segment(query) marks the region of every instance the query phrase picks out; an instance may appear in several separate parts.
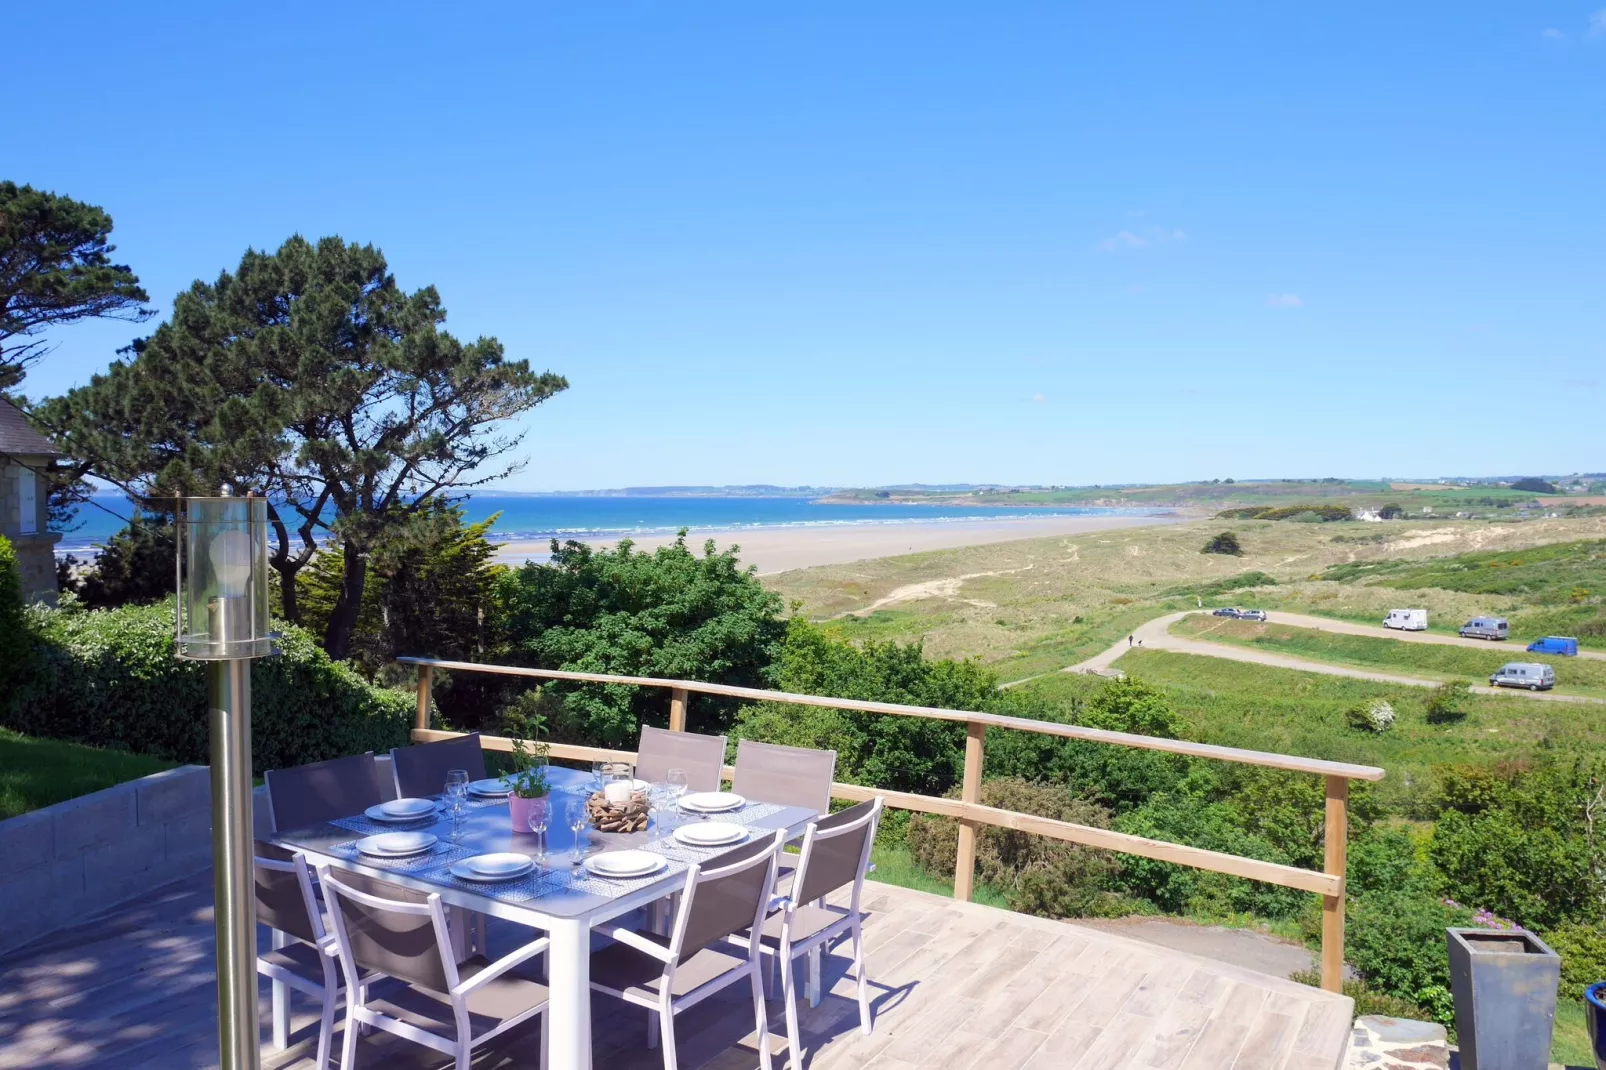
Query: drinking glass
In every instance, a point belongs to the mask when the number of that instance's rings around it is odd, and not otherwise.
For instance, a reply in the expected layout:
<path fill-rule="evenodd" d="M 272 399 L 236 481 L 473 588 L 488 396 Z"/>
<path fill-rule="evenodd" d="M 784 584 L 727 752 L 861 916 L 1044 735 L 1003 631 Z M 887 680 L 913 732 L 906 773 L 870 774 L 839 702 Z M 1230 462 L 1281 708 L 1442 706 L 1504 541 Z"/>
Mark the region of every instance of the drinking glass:
<path fill-rule="evenodd" d="M 680 812 L 680 798 L 685 795 L 688 789 L 688 776 L 684 769 L 672 768 L 667 771 L 667 781 L 669 785 L 675 807 L 677 824 L 682 816 Z"/>
<path fill-rule="evenodd" d="M 451 823 L 451 839 L 454 844 L 458 843 L 467 800 L 467 786 L 469 778 L 466 770 L 454 769 L 448 771 L 445 789 L 445 796 Z"/>
<path fill-rule="evenodd" d="M 596 760 L 592 762 L 593 791 L 602 791 L 611 762 L 607 760 Z"/>
<path fill-rule="evenodd" d="M 583 834 L 589 822 L 586 800 L 581 798 L 572 798 L 567 803 L 565 812 L 568 825 L 574 837 L 571 864 L 579 866 L 583 859 L 584 843 Z"/>
<path fill-rule="evenodd" d="M 539 868 L 545 868 L 547 856 L 547 846 L 546 835 L 548 827 L 549 817 L 548 812 L 549 806 L 543 805 L 531 808 L 528 821 L 529 830 L 537 839 L 535 850 L 535 862 Z"/>

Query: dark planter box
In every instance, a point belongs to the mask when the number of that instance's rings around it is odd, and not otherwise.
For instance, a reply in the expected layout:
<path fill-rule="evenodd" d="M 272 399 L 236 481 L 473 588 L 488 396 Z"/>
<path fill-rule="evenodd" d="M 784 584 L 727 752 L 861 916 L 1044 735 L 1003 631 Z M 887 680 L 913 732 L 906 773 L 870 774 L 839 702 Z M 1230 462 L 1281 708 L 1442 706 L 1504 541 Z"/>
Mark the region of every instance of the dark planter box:
<path fill-rule="evenodd" d="M 1585 1014 L 1591 1048 L 1598 1070 L 1606 1070 L 1606 982 L 1598 982 L 1586 988 Z"/>
<path fill-rule="evenodd" d="M 1531 932 L 1482 929 L 1448 929 L 1446 937 L 1462 1070 L 1544 1070 L 1548 1067 L 1560 970 L 1560 957 Z"/>

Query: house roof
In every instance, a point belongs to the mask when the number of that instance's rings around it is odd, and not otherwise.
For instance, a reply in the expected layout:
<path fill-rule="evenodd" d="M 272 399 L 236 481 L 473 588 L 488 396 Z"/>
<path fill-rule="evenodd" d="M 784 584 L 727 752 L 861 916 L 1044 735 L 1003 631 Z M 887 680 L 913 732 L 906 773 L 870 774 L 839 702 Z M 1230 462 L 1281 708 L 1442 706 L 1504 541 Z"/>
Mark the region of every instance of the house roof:
<path fill-rule="evenodd" d="M 8 401 L 0 397 L 0 452 L 12 455 L 30 455 L 61 456 L 53 444 L 30 425 L 23 413 Z"/>

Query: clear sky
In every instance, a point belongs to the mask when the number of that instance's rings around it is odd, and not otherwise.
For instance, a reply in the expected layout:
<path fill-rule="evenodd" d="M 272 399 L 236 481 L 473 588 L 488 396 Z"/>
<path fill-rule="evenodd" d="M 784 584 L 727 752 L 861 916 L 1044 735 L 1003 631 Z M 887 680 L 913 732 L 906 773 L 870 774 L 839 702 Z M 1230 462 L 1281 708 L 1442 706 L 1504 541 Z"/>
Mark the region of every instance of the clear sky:
<path fill-rule="evenodd" d="M 0 175 L 103 205 L 116 219 L 115 243 L 165 313 L 175 292 L 295 233 L 375 242 L 405 288 L 437 284 L 459 335 L 495 334 L 511 354 L 568 375 L 572 387 L 528 418 L 528 468 L 507 485 L 538 490 L 674 483 L 1125 482 L 1249 476 L 1490 474 L 1606 470 L 1606 12 L 1599 3 L 1099 4 L 809 2 L 230 5 L 172 0 L 158 5 L 70 4 L 22 4 L 7 13 L 7 108 Z M 23 389 L 39 397 L 88 379 L 138 328 L 95 324 L 69 327 Z"/>

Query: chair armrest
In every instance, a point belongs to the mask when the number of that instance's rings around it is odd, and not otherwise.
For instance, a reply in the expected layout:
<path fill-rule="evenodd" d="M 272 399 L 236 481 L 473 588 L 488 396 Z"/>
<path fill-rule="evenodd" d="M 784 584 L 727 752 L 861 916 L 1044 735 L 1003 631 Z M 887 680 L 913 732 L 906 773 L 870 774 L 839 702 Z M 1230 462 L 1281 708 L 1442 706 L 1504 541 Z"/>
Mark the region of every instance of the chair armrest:
<path fill-rule="evenodd" d="M 607 927 L 593 930 L 644 953 L 659 961 L 667 963 L 673 958 L 668 948 L 643 938 L 634 931 L 621 927 Z"/>
<path fill-rule="evenodd" d="M 543 937 L 523 946 L 506 956 L 492 963 L 476 975 L 461 983 L 452 990 L 451 994 L 455 996 L 464 995 L 548 949 L 550 938 Z"/>

